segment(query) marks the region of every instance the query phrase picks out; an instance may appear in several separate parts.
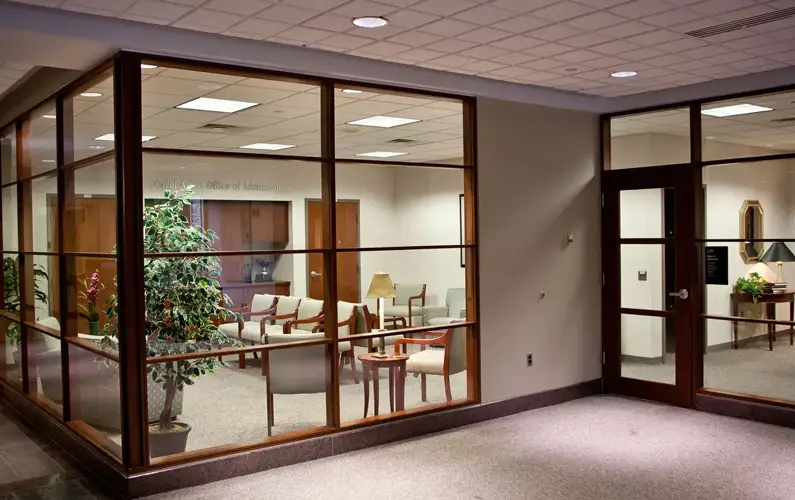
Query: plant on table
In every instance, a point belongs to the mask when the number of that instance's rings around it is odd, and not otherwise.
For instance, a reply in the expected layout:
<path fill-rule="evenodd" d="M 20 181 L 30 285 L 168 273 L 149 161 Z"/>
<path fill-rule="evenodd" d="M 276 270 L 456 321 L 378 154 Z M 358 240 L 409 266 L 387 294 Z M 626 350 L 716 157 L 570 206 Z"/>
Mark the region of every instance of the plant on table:
<path fill-rule="evenodd" d="M 100 280 L 99 273 L 96 269 L 89 279 L 83 279 L 81 282 L 83 289 L 79 293 L 79 298 L 85 301 L 86 305 L 79 304 L 80 311 L 79 315 L 88 321 L 90 335 L 99 335 L 99 312 L 97 309 L 97 302 L 99 293 L 105 289 L 105 285 Z"/>
<path fill-rule="evenodd" d="M 20 313 L 20 275 L 19 262 L 18 258 L 6 257 L 3 261 L 4 301 L 3 308 L 5 311 L 18 317 Z M 45 304 L 48 302 L 48 295 L 39 287 L 42 281 L 47 282 L 48 276 L 42 265 L 37 264 L 33 264 L 34 289 L 33 291 L 35 300 Z M 6 335 L 11 345 L 18 345 L 21 341 L 21 332 L 19 323 L 11 323 L 6 330 Z"/>
<path fill-rule="evenodd" d="M 204 352 L 217 347 L 240 344 L 224 335 L 213 322 L 216 317 L 222 321 L 236 315 L 226 308 L 232 305 L 228 296 L 222 293 L 219 281 L 221 266 L 219 257 L 205 255 L 193 257 L 171 257 L 145 258 L 143 263 L 145 314 L 145 332 L 148 357 Z M 189 205 L 194 186 L 188 186 L 184 190 L 166 191 L 162 202 L 143 209 L 144 253 L 206 253 L 214 251 L 213 244 L 216 238 L 214 231 L 191 225 L 187 218 L 180 213 L 184 205 Z M 165 392 L 165 403 L 156 426 L 149 427 L 151 432 L 168 432 L 173 431 L 172 410 L 176 395 L 187 385 L 192 385 L 195 379 L 227 364 L 215 357 L 148 364 L 148 371 L 152 381 L 160 385 Z M 104 304 L 108 321 L 104 328 L 103 348 L 117 348 L 119 335 L 118 318 L 117 297 L 113 293 Z"/>
<path fill-rule="evenodd" d="M 763 293 L 764 287 L 768 282 L 758 273 L 754 272 L 749 274 L 748 278 L 737 278 L 735 285 L 735 293 L 742 293 L 751 295 L 754 303 L 757 303 L 759 298 Z"/>

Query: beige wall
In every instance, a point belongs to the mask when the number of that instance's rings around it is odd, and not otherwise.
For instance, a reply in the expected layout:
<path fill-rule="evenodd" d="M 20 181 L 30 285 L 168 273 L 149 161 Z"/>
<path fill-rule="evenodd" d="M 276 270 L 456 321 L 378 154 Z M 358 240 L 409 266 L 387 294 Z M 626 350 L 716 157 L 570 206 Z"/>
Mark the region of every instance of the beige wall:
<path fill-rule="evenodd" d="M 598 148 L 598 121 L 595 115 L 490 99 L 478 99 L 479 210 L 481 338 L 483 400 L 487 402 L 566 386 L 601 377 L 601 313 L 600 204 Z M 527 367 L 525 355 L 529 351 L 534 353 L 534 367 Z M 569 232 L 576 238 L 572 245 L 565 243 Z M 546 298 L 539 301 L 539 291 L 546 290 Z"/>

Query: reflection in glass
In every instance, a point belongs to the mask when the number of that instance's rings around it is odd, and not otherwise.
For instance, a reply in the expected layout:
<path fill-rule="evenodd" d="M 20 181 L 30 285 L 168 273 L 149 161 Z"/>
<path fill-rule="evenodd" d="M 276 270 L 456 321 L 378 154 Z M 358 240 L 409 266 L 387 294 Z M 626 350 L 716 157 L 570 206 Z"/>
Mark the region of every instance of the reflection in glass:
<path fill-rule="evenodd" d="M 10 251 L 19 251 L 18 241 L 19 237 L 18 222 L 18 185 L 12 185 L 1 189 L 1 195 L 2 199 L 2 212 L 3 250 Z"/>
<path fill-rule="evenodd" d="M 37 375 L 36 384 L 31 384 L 31 388 L 57 405 L 61 405 L 63 400 L 62 396 L 61 343 L 60 339 L 29 328 L 28 333 L 28 355 L 33 357 Z M 60 325 L 55 317 L 41 318 L 37 323 L 42 327 L 50 329 L 50 333 L 60 333 Z"/>
<path fill-rule="evenodd" d="M 12 125 L 0 131 L 0 184 L 8 184 L 17 180 L 17 170 L 16 131 L 15 126 Z"/>
<path fill-rule="evenodd" d="M 21 388 L 22 384 L 21 335 L 21 325 L 14 321 L 0 317 L 0 357 L 0 377 L 10 384 Z"/>
<path fill-rule="evenodd" d="M 23 166 L 23 178 L 40 174 L 57 168 L 56 158 L 57 154 L 56 120 L 55 103 L 50 103 L 31 111 L 30 121 L 23 126 L 29 128 L 29 139 L 25 142 L 27 146 L 26 157 L 27 165 Z"/>
<path fill-rule="evenodd" d="M 116 194 L 114 158 L 111 158 L 100 163 L 74 170 L 74 197 L 65 192 L 66 202 L 65 207 L 64 250 L 71 252 L 111 254 L 114 250 L 116 243 L 116 207 L 117 203 Z M 58 228 L 57 213 L 57 206 L 49 205 L 50 237 L 53 241 L 57 241 Z"/>
<path fill-rule="evenodd" d="M 616 169 L 686 163 L 690 161 L 690 121 L 688 107 L 612 118 L 610 122 L 611 141 L 610 146 L 610 169 Z"/>
<path fill-rule="evenodd" d="M 65 160 L 67 164 L 113 150 L 115 145 L 114 122 L 114 78 L 110 76 L 91 87 L 82 90 L 71 99 L 65 99 L 64 109 L 73 111 L 64 118 L 68 121 L 73 119 L 73 138 L 65 137 Z"/>
<path fill-rule="evenodd" d="M 676 380 L 675 369 L 676 363 L 674 346 L 666 340 L 668 330 L 674 331 L 675 320 L 672 316 L 668 318 L 622 314 L 621 319 L 621 377 L 655 382 L 674 385 Z"/>

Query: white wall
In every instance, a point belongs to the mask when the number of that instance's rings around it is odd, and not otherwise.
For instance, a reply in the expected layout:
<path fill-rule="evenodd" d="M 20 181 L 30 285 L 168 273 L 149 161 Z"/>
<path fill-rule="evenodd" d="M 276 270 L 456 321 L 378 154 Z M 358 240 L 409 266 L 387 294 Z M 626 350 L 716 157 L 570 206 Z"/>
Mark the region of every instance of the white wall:
<path fill-rule="evenodd" d="M 480 287 L 482 394 L 486 402 L 567 386 L 601 377 L 601 333 L 600 194 L 598 176 L 601 167 L 598 154 L 598 121 L 595 115 L 489 99 L 478 99 L 478 115 Z M 534 352 L 534 367 L 526 367 L 525 353 Z M 570 232 L 576 240 L 569 246 L 566 241 Z M 546 298 L 539 300 L 540 290 L 546 291 Z"/>

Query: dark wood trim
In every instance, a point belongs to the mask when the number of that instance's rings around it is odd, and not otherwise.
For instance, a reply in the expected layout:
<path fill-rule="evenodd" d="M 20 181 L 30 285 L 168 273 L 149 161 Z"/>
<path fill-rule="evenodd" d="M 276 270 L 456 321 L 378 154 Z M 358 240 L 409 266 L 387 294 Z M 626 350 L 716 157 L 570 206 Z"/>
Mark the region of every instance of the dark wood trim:
<path fill-rule="evenodd" d="M 406 167 L 429 168 L 439 168 L 446 169 L 467 170 L 473 168 L 464 164 L 460 165 L 440 163 L 430 162 L 415 162 L 384 160 L 376 160 L 345 158 L 337 158 L 336 162 L 340 164 L 371 166 L 393 167 L 395 166 Z M 461 153 L 465 153 L 463 149 Z"/>
<path fill-rule="evenodd" d="M 142 150 L 145 155 L 184 156 L 218 158 L 228 158 L 258 160 L 293 161 L 300 161 L 320 164 L 322 157 L 304 156 L 293 156 L 268 153 L 254 153 L 242 151 L 213 151 L 193 150 L 174 148 L 143 147 Z"/>
<path fill-rule="evenodd" d="M 727 164 L 742 163 L 755 163 L 771 161 L 795 159 L 795 153 L 782 153 L 778 154 L 756 156 L 744 157 L 737 157 L 724 159 L 706 160 L 700 160 L 700 166 L 705 167 Z"/>
<path fill-rule="evenodd" d="M 77 336 L 63 336 L 60 338 L 64 340 L 69 344 L 74 345 L 91 352 L 97 355 L 111 360 L 118 363 L 120 362 L 120 358 L 118 352 L 110 350 L 103 350 L 96 343 Z"/>
<path fill-rule="evenodd" d="M 190 258 L 210 256 L 211 257 L 236 256 L 245 255 L 284 255 L 307 254 L 328 252 L 328 249 L 301 249 L 297 250 L 252 250 L 230 251 L 196 252 L 153 253 L 144 253 L 143 258 Z"/>
<path fill-rule="evenodd" d="M 323 339 L 307 340 L 274 344 L 260 344 L 241 347 L 232 347 L 196 352 L 163 356 L 151 357 L 147 357 L 145 361 L 146 365 L 177 361 L 183 361 L 192 359 L 211 358 L 215 358 L 235 355 L 255 353 L 263 353 L 274 350 L 305 347 L 319 345 L 327 345 L 333 342 L 330 338 L 321 338 Z"/>
<path fill-rule="evenodd" d="M 343 336 L 338 338 L 338 341 L 351 341 L 373 339 L 398 335 L 414 335 L 427 332 L 441 332 L 446 329 L 446 325 L 437 325 L 434 326 L 410 327 L 384 331 L 385 332 L 374 331 L 352 335 Z M 453 324 L 458 328 L 472 327 L 477 324 L 473 321 L 468 320 Z M 377 316 L 373 314 L 372 316 Z"/>
<path fill-rule="evenodd" d="M 88 167 L 93 166 L 112 159 L 116 154 L 116 150 L 112 149 L 92 156 L 75 161 L 74 160 L 69 163 L 64 164 L 61 168 L 64 170 L 77 170 Z"/>
<path fill-rule="evenodd" d="M 602 170 L 612 170 L 612 140 L 611 119 L 606 116 L 600 116 L 599 145 L 600 157 L 602 161 Z"/>
<path fill-rule="evenodd" d="M 665 245 L 674 244 L 674 239 L 672 238 L 619 238 L 618 243 L 621 245 Z"/>
<path fill-rule="evenodd" d="M 700 389 L 695 396 L 695 409 L 700 411 L 737 418 L 787 427 L 795 427 L 795 406 L 790 402 L 760 397 L 755 397 L 706 389 Z"/>
<path fill-rule="evenodd" d="M 143 182 L 141 140 L 142 121 L 141 108 L 141 57 L 134 54 L 123 53 L 117 58 L 114 69 L 114 106 L 117 210 L 118 294 L 119 328 L 128 334 L 120 336 L 120 361 L 119 365 L 121 402 L 123 463 L 128 467 L 138 467 L 148 463 L 147 396 L 146 390 L 147 374 L 145 365 L 146 351 L 143 293 Z"/>
<path fill-rule="evenodd" d="M 754 318 L 738 316 L 739 317 L 707 314 L 701 314 L 697 316 L 701 319 L 712 320 L 729 321 L 741 323 L 742 322 L 746 323 L 782 325 L 795 327 L 795 322 L 784 320 L 760 318 Z"/>
<path fill-rule="evenodd" d="M 762 238 L 758 239 L 754 238 L 742 239 L 706 239 L 702 238 L 700 239 L 696 239 L 696 242 L 703 243 L 731 243 L 754 242 L 782 242 L 795 243 L 795 239 L 791 238 L 784 238 L 780 239 L 770 238 Z"/>
<path fill-rule="evenodd" d="M 472 249 L 476 248 L 475 244 L 456 245 L 426 245 L 404 246 L 380 247 L 339 248 L 335 250 L 338 253 L 355 252 L 369 252 L 392 251 L 419 251 L 423 250 Z"/>
<path fill-rule="evenodd" d="M 651 310 L 645 309 L 627 308 L 621 307 L 619 312 L 623 315 L 647 316 L 658 317 L 666 318 L 667 317 L 673 317 L 677 315 L 674 311 L 666 310 Z"/>
<path fill-rule="evenodd" d="M 53 167 L 53 169 L 43 172 L 32 175 L 29 175 L 23 178 L 18 181 L 16 181 L 2 185 L 0 188 L 4 188 L 12 186 L 20 182 L 25 182 L 29 183 L 42 178 L 53 177 L 57 176 L 57 167 Z"/>
<path fill-rule="evenodd" d="M 67 423 L 67 426 L 85 439 L 92 443 L 96 447 L 103 450 L 115 458 L 121 460 L 123 455 L 121 446 L 108 438 L 105 434 L 95 429 L 90 425 L 82 421 L 72 421 Z"/>

